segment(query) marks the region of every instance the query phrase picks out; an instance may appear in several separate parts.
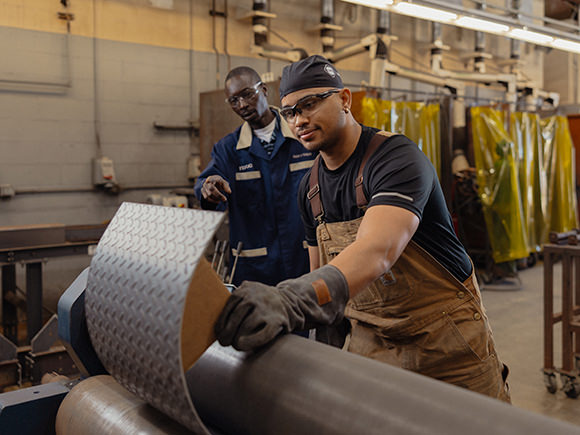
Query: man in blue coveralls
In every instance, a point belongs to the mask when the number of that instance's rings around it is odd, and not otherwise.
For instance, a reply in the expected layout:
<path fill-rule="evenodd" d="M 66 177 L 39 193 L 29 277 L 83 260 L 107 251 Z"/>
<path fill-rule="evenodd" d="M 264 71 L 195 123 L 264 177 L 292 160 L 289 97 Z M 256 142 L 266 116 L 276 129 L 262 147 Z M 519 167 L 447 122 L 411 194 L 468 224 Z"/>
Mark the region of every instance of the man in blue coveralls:
<path fill-rule="evenodd" d="M 226 102 L 245 122 L 233 132 L 218 141 L 213 148 L 211 161 L 196 182 L 195 191 L 203 209 L 220 210 L 229 209 L 231 255 L 239 255 L 232 283 L 238 285 L 245 280 L 258 281 L 272 286 L 286 279 L 298 277 L 310 270 L 304 230 L 297 205 L 297 189 L 302 178 L 312 165 L 315 155 L 300 144 L 276 108 L 269 106 L 267 100 L 267 88 L 256 71 L 243 65 L 229 72 L 225 81 Z M 242 248 L 240 252 L 235 251 L 240 241 Z"/>

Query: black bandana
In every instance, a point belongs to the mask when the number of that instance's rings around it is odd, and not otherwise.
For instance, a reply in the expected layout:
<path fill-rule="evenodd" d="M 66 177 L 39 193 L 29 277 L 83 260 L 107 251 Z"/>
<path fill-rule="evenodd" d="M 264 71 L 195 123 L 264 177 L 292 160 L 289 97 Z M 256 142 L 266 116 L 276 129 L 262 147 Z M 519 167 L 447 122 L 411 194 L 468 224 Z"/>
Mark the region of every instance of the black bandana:
<path fill-rule="evenodd" d="M 340 74 L 330 62 L 325 58 L 319 55 L 314 55 L 284 67 L 280 84 L 280 99 L 293 92 L 304 89 L 323 87 L 329 87 L 341 89 L 344 87 Z"/>

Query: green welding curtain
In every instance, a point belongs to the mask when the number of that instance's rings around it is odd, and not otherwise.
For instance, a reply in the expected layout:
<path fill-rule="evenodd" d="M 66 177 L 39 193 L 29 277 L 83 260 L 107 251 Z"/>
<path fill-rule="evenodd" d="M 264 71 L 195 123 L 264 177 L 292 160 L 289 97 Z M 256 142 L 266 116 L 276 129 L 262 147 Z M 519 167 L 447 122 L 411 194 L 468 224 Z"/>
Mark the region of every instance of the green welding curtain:
<path fill-rule="evenodd" d="M 520 192 L 526 232 L 529 246 L 532 251 L 539 252 L 547 240 L 548 230 L 546 219 L 546 208 L 548 203 L 547 182 L 545 170 L 541 122 L 538 114 L 526 112 L 517 112 L 510 115 L 510 133 L 516 149 L 516 160 L 518 169 Z"/>
<path fill-rule="evenodd" d="M 471 111 L 473 143 L 476 171 L 479 193 L 492 250 L 492 257 L 496 263 L 505 262 L 527 257 L 530 251 L 528 244 L 524 211 L 523 212 L 519 181 L 518 161 L 516 155 L 516 145 L 504 127 L 503 113 L 494 109 L 485 107 L 472 107 Z"/>
<path fill-rule="evenodd" d="M 546 220 L 548 224 L 548 231 L 564 232 L 578 227 L 577 206 L 575 187 L 575 171 L 574 164 L 575 160 L 574 151 L 567 118 L 563 116 L 554 116 L 542 120 L 541 123 L 544 146 L 544 165 L 548 188 L 546 212 Z"/>
<path fill-rule="evenodd" d="M 413 140 L 426 155 L 434 166 L 439 177 L 441 173 L 440 130 L 440 106 L 436 104 L 427 104 L 420 102 L 397 102 L 365 97 L 362 99 L 361 122 L 365 125 L 396 133 L 401 133 Z"/>

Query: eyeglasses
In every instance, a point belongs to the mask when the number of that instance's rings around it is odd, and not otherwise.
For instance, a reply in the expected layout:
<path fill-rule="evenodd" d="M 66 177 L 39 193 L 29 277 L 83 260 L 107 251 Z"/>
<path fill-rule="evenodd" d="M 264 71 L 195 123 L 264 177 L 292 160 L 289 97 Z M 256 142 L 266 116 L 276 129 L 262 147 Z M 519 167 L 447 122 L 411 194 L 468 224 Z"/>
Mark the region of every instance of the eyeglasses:
<path fill-rule="evenodd" d="M 309 116 L 317 110 L 321 102 L 328 97 L 333 94 L 340 92 L 341 91 L 335 89 L 333 90 L 329 90 L 322 93 L 309 95 L 302 98 L 294 105 L 290 107 L 286 107 L 280 110 L 280 113 L 288 123 L 294 123 L 297 115 L 298 114 Z"/>
<path fill-rule="evenodd" d="M 245 88 L 236 95 L 226 98 L 224 101 L 232 106 L 236 106 L 240 104 L 241 100 L 248 102 L 254 98 L 259 91 L 259 88 L 262 84 L 261 80 L 249 88 Z"/>

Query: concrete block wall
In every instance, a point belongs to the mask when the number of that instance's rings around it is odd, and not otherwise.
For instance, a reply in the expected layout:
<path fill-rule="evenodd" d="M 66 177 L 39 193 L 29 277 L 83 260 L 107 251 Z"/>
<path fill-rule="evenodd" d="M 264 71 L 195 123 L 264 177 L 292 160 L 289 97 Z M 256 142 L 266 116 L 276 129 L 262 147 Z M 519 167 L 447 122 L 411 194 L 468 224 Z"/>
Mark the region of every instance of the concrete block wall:
<path fill-rule="evenodd" d="M 18 41 L 19 49 L 10 53 L 0 65 L 0 184 L 10 184 L 17 190 L 52 189 L 89 190 L 92 185 L 92 159 L 103 154 L 113 159 L 119 184 L 124 187 L 187 185 L 186 160 L 191 153 L 191 138 L 187 132 L 163 132 L 155 129 L 154 124 L 184 125 L 190 120 L 193 102 L 190 97 L 189 74 L 189 54 L 183 50 L 155 47 L 92 39 L 80 36 L 70 36 L 70 52 L 64 48 L 63 35 L 0 26 L 0 40 Z M 74 193 L 64 193 L 59 195 L 29 194 L 1 202 L 0 225 L 43 223 L 50 216 L 58 222 L 74 224 L 99 222 L 110 218 L 121 201 L 131 198 L 145 200 L 146 190 L 137 194 L 126 192 L 114 198 L 97 191 L 82 193 L 83 201 L 73 201 Z M 70 74 L 54 65 L 65 64 L 64 55 L 70 58 Z M 78 204 L 83 204 L 88 212 L 78 214 Z M 93 66 L 93 51 L 96 47 L 98 54 L 97 63 Z M 97 78 L 97 99 L 95 104 L 95 69 Z M 52 207 L 56 198 L 58 209 Z"/>

